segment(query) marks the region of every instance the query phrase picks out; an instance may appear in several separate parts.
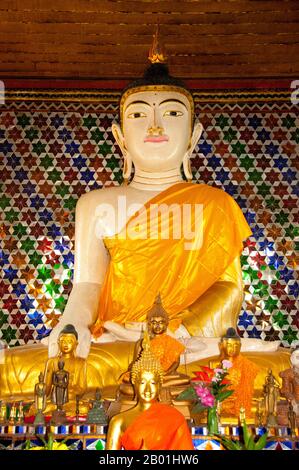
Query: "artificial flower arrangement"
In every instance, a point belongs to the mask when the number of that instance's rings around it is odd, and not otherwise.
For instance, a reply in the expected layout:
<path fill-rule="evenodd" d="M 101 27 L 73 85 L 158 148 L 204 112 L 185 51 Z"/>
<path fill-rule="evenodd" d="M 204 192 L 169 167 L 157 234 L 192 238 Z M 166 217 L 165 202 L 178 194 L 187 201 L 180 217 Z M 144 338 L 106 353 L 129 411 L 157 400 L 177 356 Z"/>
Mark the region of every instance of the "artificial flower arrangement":
<path fill-rule="evenodd" d="M 204 410 L 208 410 L 208 428 L 211 433 L 218 433 L 218 423 L 217 410 L 218 404 L 231 396 L 234 392 L 233 390 L 229 389 L 230 383 L 227 379 L 228 371 L 232 366 L 231 362 L 227 360 L 223 360 L 219 368 L 212 369 L 202 365 L 200 371 L 194 372 L 195 376 L 192 380 L 193 384 L 181 393 L 177 398 L 183 400 L 185 399 L 193 401 L 192 413 L 199 413 Z"/>

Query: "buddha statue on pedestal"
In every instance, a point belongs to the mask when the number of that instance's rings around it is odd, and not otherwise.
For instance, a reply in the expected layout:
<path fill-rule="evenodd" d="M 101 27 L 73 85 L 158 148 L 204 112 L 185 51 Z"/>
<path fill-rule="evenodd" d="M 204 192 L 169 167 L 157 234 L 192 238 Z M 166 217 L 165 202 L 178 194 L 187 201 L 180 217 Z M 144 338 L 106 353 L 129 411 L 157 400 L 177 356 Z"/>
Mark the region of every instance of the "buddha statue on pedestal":
<path fill-rule="evenodd" d="M 76 350 L 78 343 L 78 335 L 76 330 L 72 324 L 67 324 L 61 331 L 58 339 L 59 353 L 56 357 L 48 359 L 45 366 L 45 373 L 46 391 L 48 399 L 48 405 L 44 413 L 46 414 L 54 407 L 50 405 L 50 401 L 54 404 L 58 406 L 64 405 L 64 409 L 69 414 L 75 415 L 76 403 L 76 398 L 83 396 L 87 389 L 87 377 L 86 360 L 76 356 Z M 67 381 L 67 387 L 65 386 Z"/>
<path fill-rule="evenodd" d="M 38 380 L 34 388 L 34 407 L 36 411 L 36 414 L 34 422 L 35 425 L 44 425 L 45 423 L 45 419 L 43 413 L 46 407 L 46 385 L 44 381 L 44 375 L 42 371 L 39 375 Z"/>
<path fill-rule="evenodd" d="M 190 383 L 190 377 L 177 371 L 180 364 L 180 355 L 184 352 L 185 348 L 183 344 L 168 334 L 167 331 L 169 321 L 167 313 L 163 306 L 160 294 L 158 294 L 154 304 L 147 314 L 147 332 L 149 336 L 151 351 L 161 365 L 163 372 L 163 384 L 160 393 L 160 400 L 165 403 L 171 403 L 175 397 L 179 395 Z M 120 386 L 120 399 L 127 398 L 134 399 L 134 388 L 130 381 L 130 369 L 121 378 L 122 382 Z M 139 357 L 142 353 L 143 349 L 144 338 L 141 338 L 136 344 L 134 353 L 133 364 Z"/>
<path fill-rule="evenodd" d="M 230 383 L 229 388 L 235 392 L 232 395 L 221 403 L 221 414 L 230 417 L 240 417 L 240 410 L 242 409 L 247 418 L 251 418 L 254 393 L 254 382 L 258 372 L 258 368 L 253 362 L 249 360 L 240 353 L 241 349 L 241 339 L 234 328 L 228 328 L 227 333 L 223 335 L 219 344 L 220 354 L 220 359 L 217 366 L 221 368 L 222 361 L 225 360 L 230 362 L 231 366 L 228 370 L 228 374 L 227 379 Z M 214 367 L 215 363 L 211 363 L 210 366 Z"/>
<path fill-rule="evenodd" d="M 134 363 L 131 370 L 131 380 L 134 386 L 137 402 L 134 407 L 116 415 L 110 420 L 107 437 L 106 450 L 118 450 L 122 449 L 129 450 L 194 450 L 190 432 L 187 426 L 186 421 L 182 414 L 170 405 L 158 403 L 158 400 L 164 375 L 160 363 L 151 351 L 150 345 L 147 334 L 145 338 L 142 351 L 139 357 Z"/>
<path fill-rule="evenodd" d="M 67 324 L 61 331 L 58 338 L 58 355 L 52 358 L 48 358 L 45 365 L 44 374 L 40 374 L 39 378 L 44 377 L 45 382 L 35 385 L 35 391 L 37 386 L 41 400 L 42 398 L 41 394 L 42 386 L 46 397 L 46 404 L 42 406 L 44 415 L 49 415 L 56 407 L 56 405 L 64 404 L 64 409 L 68 415 L 74 416 L 76 411 L 76 398 L 80 399 L 87 390 L 87 373 L 86 360 L 76 356 L 76 350 L 78 343 L 78 336 L 76 330 L 72 324 Z M 34 405 L 29 409 L 28 415 L 35 414 L 39 409 L 35 408 L 40 401 L 36 401 Z M 67 387 L 64 386 L 67 378 Z M 81 402 L 81 409 L 83 404 Z"/>
<path fill-rule="evenodd" d="M 277 410 L 278 400 L 280 392 L 280 386 L 277 380 L 273 374 L 271 369 L 269 370 L 267 375 L 265 379 L 264 390 L 265 415 L 265 417 L 267 426 L 278 426 L 277 414 Z"/>
<path fill-rule="evenodd" d="M 170 76 L 166 63 L 151 63 L 143 78 L 132 83 L 122 93 L 120 103 L 120 125 L 113 123 L 112 132 L 124 156 L 123 175 L 128 184 L 91 191 L 80 197 L 76 209 L 75 264 L 73 286 L 63 316 L 47 340 L 49 350 L 42 344 L 17 347 L 6 351 L 4 364 L 0 364 L 0 399 L 13 395 L 25 397 L 32 396 L 36 378 L 48 355 L 53 359 L 58 353 L 58 337 L 66 324 L 73 324 L 78 334 L 77 356 L 88 359 L 88 388 L 115 386 L 120 373 L 126 371 L 133 357 L 134 345 L 140 335 L 126 326 L 131 322 L 144 322 L 148 311 L 154 303 L 157 292 L 161 293 L 164 307 L 169 315 L 170 327 L 183 329 L 185 335 L 217 338 L 223 335 L 229 326 L 236 325 L 243 297 L 242 275 L 240 261 L 243 240 L 250 236 L 251 232 L 241 210 L 229 194 L 209 185 L 191 183 L 190 159 L 202 132 L 202 125 L 194 119 L 194 103 L 192 95 L 182 82 Z M 262 360 L 274 370 L 289 368 L 288 353 L 281 352 L 276 355 L 264 355 Z M 188 370 L 198 370 L 198 364 L 192 364 Z M 151 54 L 152 61 L 156 60 L 159 55 Z M 183 180 L 181 167 L 187 180 Z M 133 165 L 135 174 L 131 180 Z M 215 340 L 215 355 L 218 349 Z"/>
<path fill-rule="evenodd" d="M 95 398 L 96 399 L 92 401 L 92 407 L 89 411 L 87 415 L 86 422 L 87 424 L 91 424 L 106 425 L 107 423 L 107 416 L 104 408 L 103 403 L 101 400 L 101 395 L 99 387 L 96 391 Z"/>

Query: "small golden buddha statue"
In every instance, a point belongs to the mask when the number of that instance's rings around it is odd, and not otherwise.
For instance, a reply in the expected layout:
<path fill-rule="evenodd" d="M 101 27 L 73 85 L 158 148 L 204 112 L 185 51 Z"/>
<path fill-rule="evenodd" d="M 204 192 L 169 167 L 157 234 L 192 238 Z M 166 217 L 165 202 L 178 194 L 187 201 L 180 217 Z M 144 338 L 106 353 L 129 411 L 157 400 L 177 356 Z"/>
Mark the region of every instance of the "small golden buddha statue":
<path fill-rule="evenodd" d="M 244 407 L 241 407 L 239 411 L 239 421 L 241 426 L 243 426 L 246 422 L 246 412 Z"/>
<path fill-rule="evenodd" d="M 76 395 L 82 396 L 86 390 L 86 360 L 80 357 L 76 356 L 76 350 L 78 343 L 78 335 L 73 325 L 69 324 L 63 328 L 58 338 L 59 355 L 48 359 L 45 368 L 45 379 L 47 392 L 47 396 L 51 395 L 52 385 L 52 379 L 54 372 L 59 371 L 59 362 L 62 360 L 64 364 L 64 368 L 69 374 L 68 397 L 68 401 L 76 401 Z"/>
<path fill-rule="evenodd" d="M 113 416 L 109 424 L 106 449 L 109 450 L 118 450 L 122 449 L 129 450 L 194 450 L 190 433 L 185 419 L 182 414 L 173 407 L 169 405 L 158 403 L 158 399 L 164 375 L 160 363 L 153 354 L 150 348 L 150 343 L 147 335 L 145 335 L 142 352 L 131 368 L 131 380 L 134 386 L 137 399 L 135 406 L 128 410 Z"/>
<path fill-rule="evenodd" d="M 153 306 L 149 311 L 147 315 L 147 329 L 150 340 L 150 347 L 151 351 L 158 360 L 161 365 L 163 372 L 163 383 L 160 397 L 163 402 L 171 402 L 190 382 L 190 377 L 176 371 L 180 364 L 180 355 L 184 352 L 185 348 L 183 344 L 171 336 L 167 334 L 167 329 L 169 322 L 167 313 L 162 304 L 161 297 L 159 293 Z M 133 397 L 135 392 L 130 381 L 130 373 L 129 371 L 122 377 L 123 383 L 120 387 L 121 393 Z M 134 352 L 134 356 L 133 363 L 140 355 L 143 349 L 144 338 L 141 338 L 136 344 Z"/>
<path fill-rule="evenodd" d="M 9 417 L 9 424 L 15 424 L 17 417 L 17 410 L 16 405 L 17 404 L 13 403 L 10 408 Z"/>
<path fill-rule="evenodd" d="M 7 406 L 5 402 L 3 401 L 1 401 L 0 410 L 0 422 L 1 424 L 5 424 L 7 420 Z"/>
<path fill-rule="evenodd" d="M 58 340 L 59 353 L 56 357 L 48 359 L 45 366 L 44 379 L 36 385 L 38 394 L 35 403 L 35 408 L 30 410 L 29 414 L 34 414 L 38 411 L 37 406 L 44 411 L 45 416 L 55 410 L 55 405 L 60 406 L 64 403 L 64 409 L 68 415 L 75 416 L 76 408 L 76 396 L 82 397 L 87 387 L 86 360 L 75 355 L 78 342 L 78 336 L 76 330 L 73 325 L 69 324 L 64 327 L 60 333 Z M 47 397 L 47 403 L 45 408 L 42 403 L 44 399 L 43 393 L 44 389 Z M 67 388 L 64 387 L 66 374 L 68 377 L 68 384 Z"/>
<path fill-rule="evenodd" d="M 265 412 L 266 416 L 266 426 L 277 426 L 277 408 L 278 400 L 280 392 L 280 387 L 279 383 L 272 373 L 272 370 L 269 369 L 268 374 L 266 377 L 264 387 Z"/>
<path fill-rule="evenodd" d="M 35 425 L 44 425 L 45 421 L 43 413 L 46 407 L 46 385 L 44 381 L 44 375 L 42 371 L 39 375 L 38 381 L 35 386 L 34 389 L 34 404 L 36 412 L 36 414 L 34 422 Z"/>
<path fill-rule="evenodd" d="M 254 381 L 258 371 L 258 367 L 252 362 L 241 354 L 241 339 L 234 328 L 228 328 L 226 334 L 222 336 L 219 344 L 220 354 L 220 364 L 218 361 L 218 367 L 222 367 L 222 360 L 231 361 L 232 367 L 228 369 L 228 374 L 227 378 L 231 383 L 230 388 L 235 391 L 231 396 L 222 402 L 222 414 L 229 416 L 239 417 L 241 408 L 249 419 L 252 415 L 251 411 L 254 389 Z"/>
<path fill-rule="evenodd" d="M 23 402 L 21 402 L 23 401 L 19 402 L 18 406 L 17 415 L 17 424 L 23 424 L 24 420 L 24 411 Z"/>

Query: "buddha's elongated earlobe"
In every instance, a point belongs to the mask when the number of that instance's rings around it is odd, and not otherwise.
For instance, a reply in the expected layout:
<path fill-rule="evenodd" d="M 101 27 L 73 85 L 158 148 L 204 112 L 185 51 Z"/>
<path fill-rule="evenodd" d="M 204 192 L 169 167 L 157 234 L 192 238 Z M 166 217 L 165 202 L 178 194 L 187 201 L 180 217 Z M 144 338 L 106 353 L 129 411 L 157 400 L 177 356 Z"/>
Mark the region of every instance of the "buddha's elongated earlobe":
<path fill-rule="evenodd" d="M 191 182 L 193 177 L 191 167 L 190 157 L 191 157 L 189 150 L 188 152 L 186 152 L 183 158 L 183 168 L 184 174 L 188 182 Z"/>
<path fill-rule="evenodd" d="M 130 178 L 132 170 L 132 160 L 127 150 L 124 137 L 120 127 L 118 124 L 113 123 L 112 126 L 112 133 L 123 155 L 124 161 L 123 170 L 123 174 L 124 184 L 127 184 Z"/>
<path fill-rule="evenodd" d="M 183 158 L 183 170 L 187 181 L 192 181 L 192 177 L 193 177 L 191 168 L 191 164 L 190 160 L 194 149 L 196 146 L 201 135 L 203 130 L 203 126 L 200 122 L 196 122 L 194 126 L 192 134 L 190 139 L 190 143 L 188 149 Z"/>
<path fill-rule="evenodd" d="M 123 174 L 124 184 L 126 185 L 128 182 L 130 178 L 132 170 L 132 160 L 129 154 L 125 152 L 124 157 Z"/>

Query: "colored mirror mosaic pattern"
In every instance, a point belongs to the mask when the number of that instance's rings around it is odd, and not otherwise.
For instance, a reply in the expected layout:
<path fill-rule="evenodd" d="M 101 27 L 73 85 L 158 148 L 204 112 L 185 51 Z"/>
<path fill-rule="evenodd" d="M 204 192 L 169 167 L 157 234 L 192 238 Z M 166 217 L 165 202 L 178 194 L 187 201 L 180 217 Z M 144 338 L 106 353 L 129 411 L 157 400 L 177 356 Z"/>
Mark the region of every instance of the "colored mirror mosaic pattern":
<path fill-rule="evenodd" d="M 87 99 L 78 99 L 78 95 L 69 93 L 50 100 L 45 91 L 35 95 L 15 93 L 0 110 L 0 262 L 1 268 L 0 291 L 0 339 L 10 347 L 38 341 L 56 325 L 63 311 L 72 286 L 75 207 L 80 195 L 94 189 L 122 184 L 122 159 L 111 132 L 111 124 L 117 117 L 118 93 L 97 92 Z M 298 106 L 292 105 L 287 95 L 272 92 L 249 94 L 234 91 L 224 100 L 220 92 L 207 94 L 195 93 L 197 115 L 205 129 L 192 159 L 193 182 L 202 182 L 222 188 L 234 197 L 243 211 L 254 235 L 245 242 L 241 260 L 244 280 L 245 296 L 237 327 L 241 336 L 280 341 L 284 347 L 299 345 L 298 284 L 299 243 L 298 212 L 299 129 Z"/>

